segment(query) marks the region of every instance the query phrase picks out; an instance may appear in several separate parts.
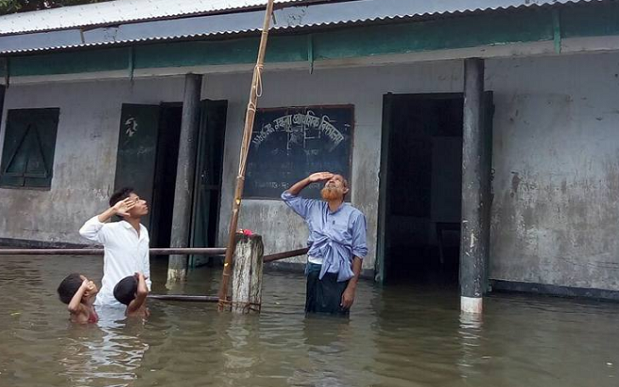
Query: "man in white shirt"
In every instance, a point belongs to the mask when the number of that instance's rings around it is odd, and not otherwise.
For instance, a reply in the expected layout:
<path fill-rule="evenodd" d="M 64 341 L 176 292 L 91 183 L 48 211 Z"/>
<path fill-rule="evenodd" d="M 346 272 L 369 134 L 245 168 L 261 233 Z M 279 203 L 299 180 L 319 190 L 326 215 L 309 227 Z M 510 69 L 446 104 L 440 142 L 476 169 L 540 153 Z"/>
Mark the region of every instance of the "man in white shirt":
<path fill-rule="evenodd" d="M 88 220 L 79 231 L 80 235 L 89 240 L 104 245 L 104 271 L 101 288 L 97 296 L 94 304 L 98 306 L 124 306 L 113 297 L 113 289 L 118 282 L 125 277 L 141 273 L 147 278 L 146 282 L 149 292 L 151 287 L 149 256 L 149 241 L 148 230 L 140 223 L 141 217 L 148 214 L 148 207 L 146 201 L 141 199 L 133 192 L 133 188 L 128 187 L 115 192 L 109 200 L 110 208 L 98 215 Z M 119 216 L 124 220 L 117 222 L 105 223 L 115 215 Z"/>

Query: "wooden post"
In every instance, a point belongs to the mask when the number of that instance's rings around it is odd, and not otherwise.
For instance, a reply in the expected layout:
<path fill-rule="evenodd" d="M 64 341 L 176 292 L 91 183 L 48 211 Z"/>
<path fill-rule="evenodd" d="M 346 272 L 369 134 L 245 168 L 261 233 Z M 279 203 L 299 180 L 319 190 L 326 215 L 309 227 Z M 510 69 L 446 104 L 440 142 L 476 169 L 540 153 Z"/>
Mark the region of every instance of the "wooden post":
<path fill-rule="evenodd" d="M 488 235 L 483 232 L 483 220 L 484 209 L 483 194 L 484 185 L 482 181 L 484 177 L 482 162 L 484 142 L 483 118 L 484 60 L 476 59 L 465 59 L 464 67 L 463 155 L 462 164 L 462 213 L 460 263 L 461 312 L 466 313 L 482 314 L 482 303 L 485 256 L 485 251 Z"/>
<path fill-rule="evenodd" d="M 188 247 L 190 230 L 190 224 L 197 152 L 200 112 L 200 99 L 202 80 L 202 75 L 187 74 L 185 80 L 185 87 L 182 111 L 181 129 L 175 192 L 170 247 L 177 248 Z M 187 255 L 171 255 L 169 259 L 167 281 L 171 283 L 185 280 L 187 271 Z"/>
<path fill-rule="evenodd" d="M 257 61 L 253 74 L 252 83 L 250 89 L 250 95 L 246 113 L 244 130 L 240 153 L 239 167 L 236 179 L 236 186 L 234 194 L 227 247 L 221 285 L 219 292 L 220 301 L 218 310 L 222 311 L 228 301 L 228 286 L 232 263 L 236 245 L 235 240 L 244 185 L 246 166 L 246 162 L 249 149 L 257 105 L 257 99 L 262 92 L 261 87 L 261 76 L 268 38 L 268 33 L 271 15 L 273 11 L 273 0 L 268 0 L 264 20 Z"/>
<path fill-rule="evenodd" d="M 235 313 L 246 314 L 252 312 L 260 312 L 263 269 L 263 255 L 264 251 L 262 237 L 258 235 L 253 235 L 249 236 L 237 233 L 235 238 L 236 244 L 232 281 L 231 310 Z"/>

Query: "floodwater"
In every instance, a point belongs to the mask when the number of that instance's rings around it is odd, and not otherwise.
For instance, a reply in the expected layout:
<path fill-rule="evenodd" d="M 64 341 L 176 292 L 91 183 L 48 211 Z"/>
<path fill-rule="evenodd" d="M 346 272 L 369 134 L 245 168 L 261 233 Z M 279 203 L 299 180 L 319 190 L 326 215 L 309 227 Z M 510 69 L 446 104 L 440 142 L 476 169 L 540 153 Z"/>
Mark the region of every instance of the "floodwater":
<path fill-rule="evenodd" d="M 56 297 L 56 286 L 68 272 L 80 272 L 99 281 L 102 268 L 101 259 L 94 257 L 6 257 L 0 257 L 0 386 L 351 386 L 526 386 L 561 387 L 576 386 L 619 386 L 619 304 L 614 303 L 516 295 L 495 295 L 486 299 L 483 321 L 461 319 L 458 309 L 458 298 L 456 292 L 402 286 L 381 288 L 362 281 L 349 321 L 333 318 L 306 318 L 303 312 L 304 280 L 299 274 L 265 273 L 263 311 L 261 315 L 241 316 L 217 312 L 215 304 L 150 301 L 151 317 L 146 321 L 125 320 L 121 313 L 100 313 L 101 321 L 98 325 L 76 326 L 69 323 L 66 308 Z M 216 294 L 220 273 L 207 268 L 194 270 L 186 286 L 172 291 L 190 294 Z M 153 272 L 154 292 L 164 292 L 165 267 L 155 263 Z"/>

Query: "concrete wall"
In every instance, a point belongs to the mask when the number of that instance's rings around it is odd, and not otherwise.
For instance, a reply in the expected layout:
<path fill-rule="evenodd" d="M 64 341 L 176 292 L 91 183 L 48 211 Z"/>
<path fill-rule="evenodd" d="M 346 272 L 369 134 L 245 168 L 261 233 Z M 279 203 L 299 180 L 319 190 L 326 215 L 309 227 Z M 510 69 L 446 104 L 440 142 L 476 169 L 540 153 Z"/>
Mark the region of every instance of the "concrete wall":
<path fill-rule="evenodd" d="M 158 104 L 162 101 L 170 102 L 182 101 L 183 80 L 170 78 L 148 81 L 136 81 L 133 86 L 127 81 L 61 83 L 31 86 L 13 85 L 7 89 L 3 117 L 6 117 L 6 109 L 60 107 L 60 113 L 54 162 L 51 190 L 0 189 L 0 238 L 24 239 L 48 242 L 85 243 L 77 231 L 84 221 L 107 208 L 107 202 L 114 187 L 117 148 L 122 103 Z M 3 118 L 0 141 L 4 140 L 5 123 Z"/>
<path fill-rule="evenodd" d="M 487 60 L 486 89 L 493 90 L 496 109 L 494 117 L 494 171 L 490 277 L 503 280 L 619 290 L 619 193 L 619 137 L 616 133 L 619 113 L 615 100 L 619 90 L 619 54 L 516 59 Z M 382 67 L 318 71 L 311 75 L 304 72 L 268 73 L 264 76 L 265 92 L 259 107 L 323 104 L 354 104 L 356 114 L 352 180 L 352 200 L 368 217 L 370 254 L 363 267 L 370 270 L 374 265 L 378 212 L 378 176 L 382 117 L 382 95 L 388 92 L 400 93 L 461 92 L 462 88 L 462 67 L 459 61 Z M 225 98 L 230 101 L 226 153 L 220 238 L 226 233 L 230 204 L 250 76 L 219 76 L 206 83 L 204 95 L 213 98 Z M 266 252 L 282 251 L 303 246 L 307 233 L 303 222 L 279 201 L 248 201 L 244 203 L 241 226 L 253 229 L 265 235 Z"/>
<path fill-rule="evenodd" d="M 353 188 L 351 194 L 352 204 L 365 213 L 368 223 L 369 254 L 363 265 L 364 269 L 373 269 L 375 264 L 378 211 L 378 177 L 380 158 L 383 95 L 389 92 L 398 93 L 425 92 L 447 92 L 461 90 L 461 66 L 456 61 L 421 65 L 329 70 L 319 70 L 310 75 L 307 71 L 266 73 L 263 77 L 264 93 L 259 102 L 259 107 L 266 108 L 272 107 L 338 104 L 355 104 L 355 117 L 352 176 L 349 177 Z M 229 103 L 225 156 L 222 211 L 219 237 L 221 241 L 227 233 L 234 181 L 238 166 L 238 156 L 251 77 L 248 73 L 242 76 L 236 75 L 209 77 L 204 84 L 203 97 L 213 99 L 227 99 Z M 307 236 L 307 228 L 301 219 L 278 200 L 246 200 L 243 204 L 239 227 L 252 229 L 264 236 L 265 253 L 279 252 L 304 247 Z M 290 261 L 305 262 L 305 257 L 299 257 Z"/>
<path fill-rule="evenodd" d="M 493 61 L 487 65 L 487 88 L 495 91 L 494 142 L 494 195 L 491 238 L 491 278 L 504 280 L 601 289 L 619 290 L 619 107 L 616 100 L 619 95 L 619 54 L 580 56 Z"/>
<path fill-rule="evenodd" d="M 492 60 L 487 61 L 487 89 L 494 91 L 496 110 L 494 118 L 494 170 L 490 277 L 503 280 L 619 290 L 619 202 L 619 137 L 616 133 L 619 114 L 616 98 L 619 93 L 619 54 Z M 7 92 L 5 108 L 60 106 L 61 112 L 51 191 L 0 190 L 0 237 L 55 241 L 80 242 L 76 230 L 84 219 L 103 209 L 114 180 L 115 158 L 121 103 L 153 103 L 182 100 L 182 79 L 161 79 L 137 82 L 132 89 L 128 82 L 73 83 L 10 87 Z M 382 96 L 386 93 L 458 92 L 462 91 L 462 65 L 458 60 L 434 63 L 317 71 L 311 75 L 307 71 L 266 72 L 263 78 L 265 89 L 258 106 L 269 107 L 321 104 L 354 104 L 356 113 L 352 177 L 352 203 L 361 209 L 368 218 L 370 253 L 363 267 L 371 270 L 375 262 L 378 210 L 378 178 L 382 117 Z M 229 100 L 226 141 L 220 241 L 225 239 L 251 74 L 206 76 L 202 97 Z M 279 201 L 246 200 L 243 205 L 240 226 L 263 234 L 267 253 L 297 248 L 304 245 L 307 232 L 303 222 Z"/>

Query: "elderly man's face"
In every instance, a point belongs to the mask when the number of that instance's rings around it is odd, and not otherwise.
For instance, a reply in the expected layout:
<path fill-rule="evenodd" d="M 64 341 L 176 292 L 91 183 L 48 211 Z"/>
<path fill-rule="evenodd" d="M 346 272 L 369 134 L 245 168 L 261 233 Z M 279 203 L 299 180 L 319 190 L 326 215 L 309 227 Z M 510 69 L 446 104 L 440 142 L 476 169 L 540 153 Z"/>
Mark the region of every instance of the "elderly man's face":
<path fill-rule="evenodd" d="M 341 175 L 335 175 L 326 182 L 324 187 L 321 191 L 321 195 L 323 199 L 328 201 L 333 200 L 342 200 L 349 189 L 345 180 Z"/>

